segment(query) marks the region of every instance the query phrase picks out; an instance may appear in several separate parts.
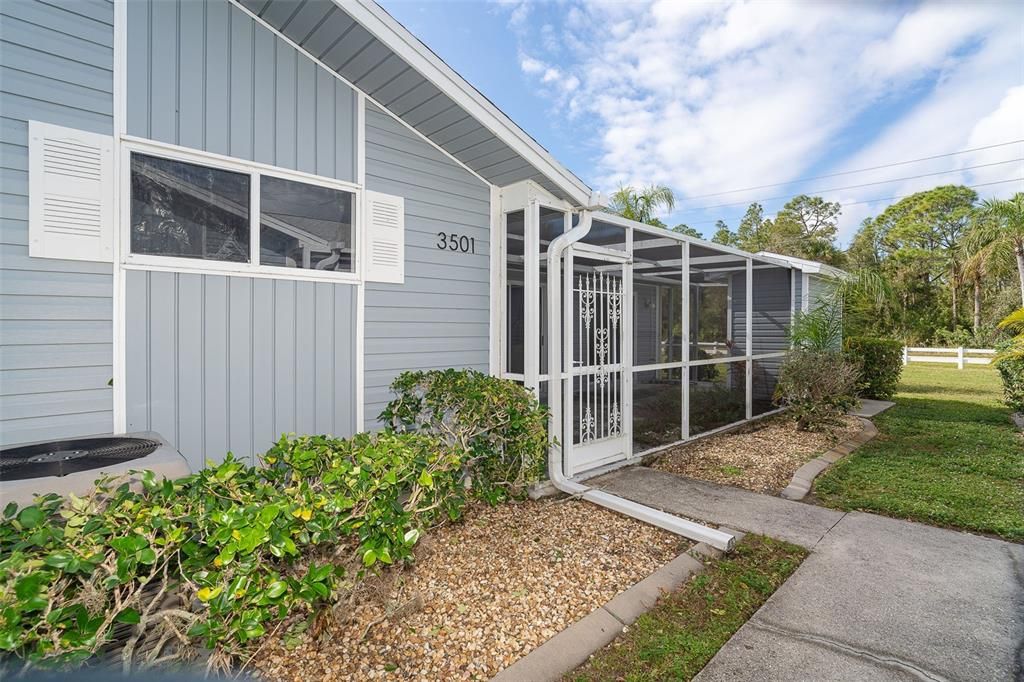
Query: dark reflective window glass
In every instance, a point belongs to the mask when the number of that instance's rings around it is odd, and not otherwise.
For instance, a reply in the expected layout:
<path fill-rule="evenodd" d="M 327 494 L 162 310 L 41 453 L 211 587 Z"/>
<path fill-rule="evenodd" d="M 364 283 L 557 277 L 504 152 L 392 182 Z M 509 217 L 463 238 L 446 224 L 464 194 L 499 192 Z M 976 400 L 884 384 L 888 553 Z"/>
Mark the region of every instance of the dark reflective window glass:
<path fill-rule="evenodd" d="M 260 180 L 260 261 L 262 265 L 331 271 L 354 272 L 353 241 L 353 193 L 341 190 L 263 175 Z"/>
<path fill-rule="evenodd" d="M 250 262 L 250 176 L 245 174 L 140 154 L 131 154 L 131 249 L 132 253 L 235 262 Z"/>

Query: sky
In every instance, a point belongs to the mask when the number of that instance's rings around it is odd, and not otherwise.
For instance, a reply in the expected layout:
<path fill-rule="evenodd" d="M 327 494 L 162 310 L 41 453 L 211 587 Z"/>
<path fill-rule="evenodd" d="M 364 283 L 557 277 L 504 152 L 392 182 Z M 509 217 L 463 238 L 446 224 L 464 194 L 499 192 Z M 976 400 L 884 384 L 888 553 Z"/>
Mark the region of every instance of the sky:
<path fill-rule="evenodd" d="M 784 0 L 737 2 L 570 0 L 379 0 L 387 10 L 587 184 L 607 194 L 622 185 L 667 184 L 676 193 L 677 209 L 660 217 L 671 226 L 683 222 L 710 236 L 719 218 L 734 229 L 750 201 L 760 201 L 769 217 L 796 193 L 814 194 L 843 204 L 839 240 L 846 245 L 864 218 L 877 214 L 896 198 L 943 184 L 972 184 L 982 198 L 1007 196 L 1024 189 L 1024 2 L 791 2 Z"/>

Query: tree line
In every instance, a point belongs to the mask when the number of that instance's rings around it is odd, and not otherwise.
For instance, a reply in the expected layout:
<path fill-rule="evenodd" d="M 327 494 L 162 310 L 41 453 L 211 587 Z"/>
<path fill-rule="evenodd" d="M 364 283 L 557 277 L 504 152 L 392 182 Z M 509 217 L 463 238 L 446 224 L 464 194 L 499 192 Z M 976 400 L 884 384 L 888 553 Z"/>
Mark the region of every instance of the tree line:
<path fill-rule="evenodd" d="M 997 322 L 1024 305 L 1024 192 L 1010 198 L 981 200 L 973 189 L 960 185 L 943 185 L 902 198 L 875 215 L 865 219 L 845 250 L 836 243 L 841 205 L 816 196 L 797 195 L 772 217 L 766 217 L 762 204 L 752 202 L 734 230 L 720 219 L 710 241 L 753 252 L 765 251 L 823 262 L 876 283 L 870 290 L 851 286 L 845 300 L 845 334 L 896 337 L 911 345 L 928 343 L 989 347 L 998 338 Z M 612 195 L 609 210 L 632 219 L 696 237 L 702 234 L 684 223 L 670 228 L 656 216 L 657 212 L 674 210 L 676 200 L 670 188 L 658 185 L 642 188 L 622 187 Z"/>

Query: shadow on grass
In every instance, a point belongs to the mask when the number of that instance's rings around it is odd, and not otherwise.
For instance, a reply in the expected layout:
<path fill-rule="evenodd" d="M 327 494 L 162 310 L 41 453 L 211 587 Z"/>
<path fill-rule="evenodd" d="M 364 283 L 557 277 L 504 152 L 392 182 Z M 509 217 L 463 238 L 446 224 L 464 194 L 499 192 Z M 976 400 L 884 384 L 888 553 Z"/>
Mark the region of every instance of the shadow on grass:
<path fill-rule="evenodd" d="M 988 401 L 993 399 L 992 391 L 982 387 L 970 387 L 960 386 L 951 389 L 950 386 L 925 384 L 918 384 L 913 386 L 901 388 L 901 395 L 930 394 L 952 392 L 965 395 L 978 396 Z M 899 396 L 894 399 L 899 401 Z"/>

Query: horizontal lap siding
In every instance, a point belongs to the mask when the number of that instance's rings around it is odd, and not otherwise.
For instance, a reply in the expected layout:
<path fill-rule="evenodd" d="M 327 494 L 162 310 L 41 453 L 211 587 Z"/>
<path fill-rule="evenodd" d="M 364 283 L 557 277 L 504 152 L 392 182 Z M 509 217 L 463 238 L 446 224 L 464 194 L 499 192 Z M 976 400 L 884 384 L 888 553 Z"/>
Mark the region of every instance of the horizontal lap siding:
<path fill-rule="evenodd" d="M 489 346 L 489 187 L 453 161 L 372 105 L 368 105 L 366 117 L 366 188 L 405 197 L 406 227 L 405 284 L 368 284 L 365 299 L 365 415 L 367 428 L 375 428 L 377 416 L 388 400 L 388 387 L 395 376 L 405 370 L 466 367 L 487 371 Z M 436 248 L 439 231 L 475 238 L 476 254 L 453 253 Z"/>
<path fill-rule="evenodd" d="M 355 313 L 355 286 L 344 284 L 157 272 L 127 272 L 127 417 L 129 430 L 156 430 L 179 448 L 195 471 L 208 459 L 219 460 L 229 451 L 245 459 L 264 452 L 284 433 L 351 435 L 354 431 Z"/>
<path fill-rule="evenodd" d="M 786 351 L 789 347 L 788 334 L 791 313 L 790 304 L 791 288 L 789 270 L 784 268 L 758 269 L 754 268 L 752 286 L 754 297 L 752 328 L 752 355 Z M 746 330 L 746 297 L 745 274 L 737 273 L 733 278 L 732 294 L 733 306 L 733 337 L 741 347 L 744 342 Z"/>
<path fill-rule="evenodd" d="M 28 120 L 36 120 L 107 135 L 113 133 L 113 3 L 99 2 L 79 6 L 21 0 L 0 2 L 0 289 L 0 445 L 47 439 L 106 433 L 112 431 L 112 266 L 108 264 L 33 258 L 28 256 Z"/>
<path fill-rule="evenodd" d="M 791 317 L 791 293 L 790 270 L 785 268 L 754 268 L 753 273 L 752 355 L 784 352 L 789 349 L 788 333 Z M 772 399 L 781 359 L 754 360 L 752 371 L 753 399 L 763 401 Z M 732 291 L 734 308 L 733 327 L 734 338 L 740 339 L 745 335 L 745 318 L 743 313 L 746 303 L 745 275 L 734 275 Z M 801 273 L 793 271 L 798 278 Z"/>
<path fill-rule="evenodd" d="M 192 1 L 156 0 L 133 0 L 128 3 L 128 132 L 137 136 L 348 181 L 355 181 L 355 94 L 352 89 L 225 0 Z"/>
<path fill-rule="evenodd" d="M 753 320 L 752 324 L 753 340 L 753 355 L 787 351 L 789 347 L 788 334 L 791 315 L 791 293 L 790 270 L 782 268 L 753 269 Z"/>

